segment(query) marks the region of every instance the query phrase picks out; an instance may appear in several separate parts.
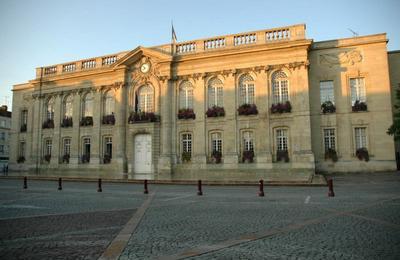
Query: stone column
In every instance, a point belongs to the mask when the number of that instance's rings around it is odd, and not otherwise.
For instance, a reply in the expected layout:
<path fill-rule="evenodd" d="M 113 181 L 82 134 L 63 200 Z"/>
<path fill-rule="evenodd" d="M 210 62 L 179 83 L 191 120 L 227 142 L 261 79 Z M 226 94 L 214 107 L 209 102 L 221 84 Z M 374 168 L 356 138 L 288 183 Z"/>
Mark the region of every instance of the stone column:
<path fill-rule="evenodd" d="M 237 109 L 238 105 L 237 98 L 237 94 L 235 78 L 235 73 L 231 72 L 226 74 L 224 83 L 223 92 L 223 101 L 225 112 L 226 122 L 225 127 L 226 131 L 223 137 L 224 152 L 223 156 L 224 160 L 224 164 L 238 164 L 238 142 L 241 140 L 238 140 L 237 115 Z M 227 132 L 232 134 L 226 134 Z"/>
<path fill-rule="evenodd" d="M 80 149 L 81 145 L 80 132 L 80 127 L 81 113 L 82 115 L 81 108 L 81 96 L 82 95 L 77 92 L 75 92 L 71 95 L 73 95 L 73 114 L 72 116 L 73 120 L 73 124 L 71 140 L 70 155 L 70 159 L 69 164 L 72 165 L 76 165 L 80 163 L 80 159 L 81 153 Z"/>
<path fill-rule="evenodd" d="M 97 90 L 92 90 L 93 96 L 93 122 L 91 138 L 91 147 L 90 164 L 97 165 L 100 163 L 101 145 L 102 142 L 100 134 L 101 120 L 101 114 L 98 110 L 103 106 L 101 106 L 102 98 L 102 92 Z"/>
<path fill-rule="evenodd" d="M 205 142 L 201 141 L 208 135 L 205 131 L 205 83 L 203 77 L 199 77 L 195 79 L 193 95 L 193 107 L 196 118 L 194 121 L 194 125 L 192 143 L 192 162 L 196 163 L 205 164 L 206 162 L 206 152 L 207 150 L 205 146 Z"/>
<path fill-rule="evenodd" d="M 54 121 L 54 125 L 52 141 L 51 161 L 50 162 L 51 165 L 56 165 L 59 163 L 60 151 L 60 127 L 62 108 L 62 100 L 63 96 L 61 95 L 57 95 L 53 97 L 55 98 L 54 117 L 53 119 Z"/>
<path fill-rule="evenodd" d="M 169 84 L 168 80 L 165 79 L 160 81 L 160 98 L 159 96 L 160 104 L 160 109 L 159 113 L 161 118 L 161 125 L 160 156 L 158 164 L 159 178 L 166 179 L 170 179 L 171 170 L 172 166 L 171 162 L 172 144 L 171 140 L 172 138 L 172 118 L 175 116 L 172 112 L 173 108 L 172 97 L 173 90 L 173 85 Z"/>
<path fill-rule="evenodd" d="M 269 122 L 270 98 L 270 86 L 268 76 L 268 72 L 265 70 L 259 70 L 257 73 L 257 77 L 255 81 L 256 91 L 256 104 L 258 109 L 259 115 L 258 125 L 255 131 L 255 155 L 257 163 L 272 163 L 271 140 Z"/>
<path fill-rule="evenodd" d="M 115 156 L 113 156 L 112 160 L 112 164 L 114 164 L 122 171 L 124 176 L 127 177 L 127 169 L 126 165 L 127 161 L 126 154 L 126 127 L 127 121 L 126 117 L 127 111 L 127 86 L 121 85 L 116 89 L 115 98 L 115 124 L 113 128 L 113 148 Z"/>
<path fill-rule="evenodd" d="M 291 144 L 293 160 L 293 166 L 303 168 L 315 167 L 311 141 L 311 124 L 309 100 L 308 74 L 308 70 L 306 66 L 301 66 L 294 68 L 289 87 L 292 86 L 290 89 L 291 93 L 292 109 L 292 114 L 295 115 L 293 124 L 291 126 L 290 132 L 292 136 L 291 140 L 292 144 Z"/>

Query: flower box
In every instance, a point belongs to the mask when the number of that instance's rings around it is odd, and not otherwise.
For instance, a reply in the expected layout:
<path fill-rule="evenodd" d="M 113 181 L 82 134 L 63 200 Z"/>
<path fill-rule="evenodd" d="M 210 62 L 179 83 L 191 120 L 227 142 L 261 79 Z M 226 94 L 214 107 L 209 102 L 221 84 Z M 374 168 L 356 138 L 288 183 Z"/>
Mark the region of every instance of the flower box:
<path fill-rule="evenodd" d="M 160 117 L 156 115 L 152 112 L 131 112 L 129 118 L 128 117 L 128 122 L 129 124 L 138 123 L 154 122 L 158 122 L 160 121 Z"/>
<path fill-rule="evenodd" d="M 242 162 L 246 162 L 251 163 L 254 161 L 254 151 L 250 150 L 248 151 L 243 151 L 242 158 Z"/>
<path fill-rule="evenodd" d="M 17 160 L 17 163 L 24 163 L 25 161 L 25 157 L 23 156 L 19 156 Z"/>
<path fill-rule="evenodd" d="M 223 107 L 214 106 L 210 108 L 209 107 L 206 113 L 207 117 L 221 117 L 225 116 L 225 111 Z"/>
<path fill-rule="evenodd" d="M 277 150 L 276 157 L 276 161 L 278 162 L 280 161 L 289 162 L 289 158 L 288 151 L 286 150 Z"/>
<path fill-rule="evenodd" d="M 367 111 L 367 104 L 364 102 L 357 100 L 352 107 L 352 111 L 355 112 L 363 111 Z"/>
<path fill-rule="evenodd" d="M 360 148 L 356 150 L 356 157 L 360 160 L 365 160 L 367 163 L 369 160 L 369 154 L 367 148 Z"/>
<path fill-rule="evenodd" d="M 72 127 L 73 125 L 72 117 L 64 117 L 61 124 L 61 127 L 65 128 L 68 127 Z"/>
<path fill-rule="evenodd" d="M 20 132 L 26 132 L 27 130 L 27 125 L 26 124 L 22 124 L 20 128 Z"/>
<path fill-rule="evenodd" d="M 49 154 L 48 154 L 44 156 L 44 160 L 49 163 L 51 159 L 51 155 Z"/>
<path fill-rule="evenodd" d="M 321 109 L 322 113 L 326 114 L 327 113 L 334 113 L 336 112 L 336 108 L 334 104 L 330 101 L 326 101 L 321 105 Z"/>
<path fill-rule="evenodd" d="M 211 158 L 213 163 L 219 164 L 220 162 L 221 164 L 222 159 L 221 161 L 222 157 L 222 153 L 219 151 L 213 151 L 212 154 Z"/>
<path fill-rule="evenodd" d="M 257 108 L 255 104 L 243 104 L 237 110 L 239 115 L 257 115 L 258 113 L 258 112 Z"/>
<path fill-rule="evenodd" d="M 286 103 L 282 103 L 272 104 L 271 109 L 271 113 L 275 114 L 276 113 L 290 113 L 292 109 L 291 103 L 288 101 L 284 102 Z"/>
<path fill-rule="evenodd" d="M 178 114 L 178 119 L 195 119 L 196 117 L 195 113 L 194 113 L 193 109 L 179 109 Z"/>
<path fill-rule="evenodd" d="M 191 160 L 191 153 L 189 152 L 182 152 L 182 162 L 190 162 Z"/>
<path fill-rule="evenodd" d="M 80 122 L 80 126 L 93 126 L 93 117 L 91 116 L 85 116 L 84 118 L 83 116 Z"/>
<path fill-rule="evenodd" d="M 90 161 L 90 155 L 88 155 L 84 154 L 83 156 L 82 154 L 81 161 L 83 163 L 89 163 Z"/>
<path fill-rule="evenodd" d="M 48 119 L 43 123 L 42 127 L 43 129 L 47 129 L 54 128 L 54 120 L 52 119 Z"/>
<path fill-rule="evenodd" d="M 64 154 L 66 155 L 63 155 L 62 161 L 63 163 L 67 163 L 68 164 L 69 163 L 70 155 L 68 154 Z"/>
<path fill-rule="evenodd" d="M 103 116 L 102 120 L 102 124 L 109 125 L 114 125 L 115 123 L 115 118 L 114 114 L 110 114 L 112 115 L 107 115 Z"/>
<path fill-rule="evenodd" d="M 326 150 L 325 153 L 325 160 L 331 159 L 333 162 L 337 162 L 338 160 L 338 158 L 337 153 L 335 149 L 330 148 Z"/>

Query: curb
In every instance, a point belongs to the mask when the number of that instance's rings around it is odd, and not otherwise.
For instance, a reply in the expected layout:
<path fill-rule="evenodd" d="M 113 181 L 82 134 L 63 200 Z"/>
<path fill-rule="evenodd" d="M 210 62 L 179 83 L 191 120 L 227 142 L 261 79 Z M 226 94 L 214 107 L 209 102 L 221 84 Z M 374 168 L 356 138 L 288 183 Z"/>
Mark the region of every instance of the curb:
<path fill-rule="evenodd" d="M 327 186 L 326 180 L 322 176 L 324 183 L 300 182 L 294 182 L 264 181 L 264 186 L 290 186 L 313 187 L 323 187 Z M 258 185 L 258 181 L 209 181 L 205 180 L 201 182 L 203 185 L 212 186 L 253 186 Z M 148 180 L 148 184 L 174 185 L 197 185 L 198 180 Z M 105 179 L 101 178 L 103 183 L 124 183 L 139 184 L 143 184 L 144 180 L 115 179 Z M 97 182 L 99 178 L 82 178 L 62 177 L 62 181 L 79 182 Z M 49 177 L 31 176 L 27 175 L 26 177 L 30 180 L 53 181 L 58 181 L 59 177 Z M 26 176 L 0 176 L 0 180 L 3 179 L 22 179 Z"/>

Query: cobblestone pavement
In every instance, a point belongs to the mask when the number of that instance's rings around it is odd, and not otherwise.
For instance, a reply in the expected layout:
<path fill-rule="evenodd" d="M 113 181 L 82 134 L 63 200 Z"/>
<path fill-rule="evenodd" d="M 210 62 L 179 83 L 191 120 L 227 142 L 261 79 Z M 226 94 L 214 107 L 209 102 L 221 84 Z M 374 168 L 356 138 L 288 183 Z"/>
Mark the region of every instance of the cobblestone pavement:
<path fill-rule="evenodd" d="M 400 173 L 382 174 L 367 174 L 333 176 L 335 197 L 327 197 L 327 187 L 265 187 L 265 197 L 257 197 L 257 186 L 203 186 L 203 196 L 196 196 L 196 186 L 172 185 L 149 185 L 150 191 L 154 196 L 128 240 L 126 247 L 121 249 L 119 259 L 332 259 L 400 259 Z M 143 195 L 143 186 L 132 184 L 104 184 L 102 193 L 96 193 L 96 183 L 85 183 L 71 182 L 65 183 L 63 191 L 56 191 L 57 182 L 30 182 L 29 190 L 23 191 L 21 181 L 0 179 L 0 259 L 97 259 L 130 219 L 137 218 L 136 209 L 141 208 L 148 195 Z"/>
<path fill-rule="evenodd" d="M 57 182 L 49 181 L 28 181 L 28 190 L 22 190 L 22 181 L 2 179 L 0 183 L 0 259 L 97 259 L 129 219 L 145 198 L 140 187 L 130 184 L 103 184 L 103 192 L 97 193 L 97 183 L 64 182 L 63 191 L 57 191 Z"/>

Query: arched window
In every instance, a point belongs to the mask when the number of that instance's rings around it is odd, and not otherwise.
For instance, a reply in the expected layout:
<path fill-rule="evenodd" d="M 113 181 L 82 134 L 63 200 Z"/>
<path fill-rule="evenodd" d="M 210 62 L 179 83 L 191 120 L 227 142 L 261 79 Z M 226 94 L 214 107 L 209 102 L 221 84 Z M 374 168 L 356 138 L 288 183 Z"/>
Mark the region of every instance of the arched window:
<path fill-rule="evenodd" d="M 73 97 L 72 95 L 68 95 L 64 100 L 63 106 L 63 110 L 64 118 L 72 118 L 73 106 Z"/>
<path fill-rule="evenodd" d="M 254 104 L 255 87 L 254 83 L 254 79 L 248 74 L 245 74 L 241 76 L 239 80 L 239 87 L 240 103 L 241 105 L 246 104 Z"/>
<path fill-rule="evenodd" d="M 91 93 L 87 93 L 89 94 L 86 94 L 83 100 L 83 109 L 82 107 L 83 115 L 81 116 L 86 117 L 92 117 L 93 115 L 93 95 Z"/>
<path fill-rule="evenodd" d="M 47 102 L 46 107 L 46 119 L 49 120 L 54 120 L 54 111 L 55 103 L 54 98 L 50 98 Z"/>
<path fill-rule="evenodd" d="M 208 82 L 208 108 L 211 108 L 215 106 L 219 107 L 223 107 L 223 84 L 221 80 L 215 77 Z"/>
<path fill-rule="evenodd" d="M 179 108 L 182 109 L 193 109 L 193 88 L 192 84 L 188 81 L 185 81 L 181 83 L 179 90 Z"/>
<path fill-rule="evenodd" d="M 288 84 L 288 78 L 286 74 L 282 71 L 280 70 L 275 72 L 272 76 L 272 83 L 273 103 L 275 104 L 282 103 L 286 103 L 284 102 L 289 101 Z"/>
<path fill-rule="evenodd" d="M 106 116 L 114 114 L 114 109 L 115 101 L 114 96 L 112 92 L 113 91 L 107 91 L 103 97 L 103 115 Z"/>
<path fill-rule="evenodd" d="M 138 108 L 140 112 L 153 112 L 153 108 L 154 104 L 153 100 L 154 98 L 154 92 L 152 87 L 148 85 L 147 85 L 140 87 L 137 94 L 138 98 L 137 103 L 138 101 Z"/>

